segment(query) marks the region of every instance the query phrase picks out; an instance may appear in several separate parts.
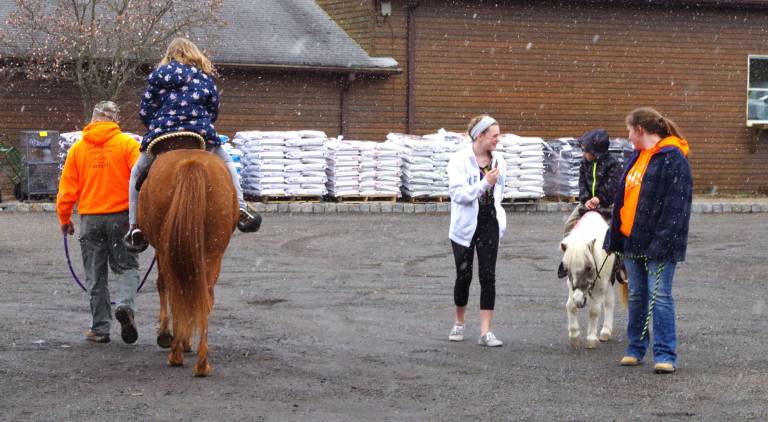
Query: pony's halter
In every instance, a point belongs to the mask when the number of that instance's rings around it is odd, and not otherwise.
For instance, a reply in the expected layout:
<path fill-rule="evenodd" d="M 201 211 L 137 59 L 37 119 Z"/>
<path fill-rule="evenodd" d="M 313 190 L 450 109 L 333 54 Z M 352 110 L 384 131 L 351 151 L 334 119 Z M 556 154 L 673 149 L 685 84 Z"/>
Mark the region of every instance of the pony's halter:
<path fill-rule="evenodd" d="M 595 277 L 591 281 L 588 286 L 586 292 L 589 297 L 592 297 L 592 293 L 591 293 L 595 286 L 598 278 L 607 260 L 613 253 L 608 253 L 602 263 L 602 264 L 595 274 Z M 576 290 L 573 280 L 569 270 L 568 279 L 571 286 L 571 290 Z M 591 256 L 596 268 L 598 267 L 593 253 L 590 253 L 590 257 Z"/>

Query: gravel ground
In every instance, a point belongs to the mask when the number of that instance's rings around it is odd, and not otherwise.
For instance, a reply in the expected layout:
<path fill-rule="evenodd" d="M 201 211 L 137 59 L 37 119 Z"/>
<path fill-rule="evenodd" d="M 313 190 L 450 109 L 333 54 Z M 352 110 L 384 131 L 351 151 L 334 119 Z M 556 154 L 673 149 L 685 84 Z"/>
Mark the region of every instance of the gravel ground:
<path fill-rule="evenodd" d="M 674 282 L 678 309 L 679 365 L 675 375 L 654 375 L 650 364 L 629 368 L 617 366 L 625 345 L 626 311 L 618 309 L 616 338 L 594 350 L 570 349 L 566 335 L 565 284 L 555 278 L 563 213 L 513 213 L 499 252 L 494 332 L 506 345 L 487 350 L 477 345 L 479 286 L 473 282 L 467 322 L 468 341 L 450 344 L 446 339 L 452 323 L 453 262 L 447 237 L 448 215 L 411 214 L 315 215 L 268 214 L 258 234 L 236 234 L 226 255 L 210 322 L 211 378 L 192 378 L 192 354 L 183 368 L 166 367 L 167 354 L 154 343 L 159 300 L 150 281 L 138 297 L 139 341 L 134 345 L 122 344 L 115 324 L 112 344 L 89 344 L 82 338 L 90 320 L 86 298 L 69 276 L 58 227 L 53 213 L 0 213 L 0 377 L 0 421 L 239 420 L 475 420 L 768 420 L 767 301 L 766 287 L 768 226 L 765 214 L 694 214 L 687 261 L 679 266 Z M 76 271 L 82 276 L 77 242 L 71 240 Z M 141 260 L 144 271 L 152 256 L 145 252 Z"/>

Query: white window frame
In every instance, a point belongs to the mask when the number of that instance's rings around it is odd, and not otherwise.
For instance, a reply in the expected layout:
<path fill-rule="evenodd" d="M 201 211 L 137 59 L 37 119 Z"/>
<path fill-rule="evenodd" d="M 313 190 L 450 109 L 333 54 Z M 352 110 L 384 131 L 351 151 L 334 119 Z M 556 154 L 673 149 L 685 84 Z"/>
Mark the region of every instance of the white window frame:
<path fill-rule="evenodd" d="M 747 82 L 746 105 L 746 127 L 768 127 L 768 78 L 764 81 L 751 81 L 751 65 L 753 60 L 764 60 L 768 68 L 768 55 L 755 55 L 749 54 L 747 60 Z M 752 119 L 749 117 L 759 117 L 757 116 L 750 116 L 750 106 L 754 110 L 757 106 L 764 110 L 765 115 L 761 118 L 756 118 Z M 763 83 L 764 87 L 754 87 L 758 82 Z M 760 100 L 765 104 L 755 103 Z M 750 105 L 750 101 L 753 103 Z"/>

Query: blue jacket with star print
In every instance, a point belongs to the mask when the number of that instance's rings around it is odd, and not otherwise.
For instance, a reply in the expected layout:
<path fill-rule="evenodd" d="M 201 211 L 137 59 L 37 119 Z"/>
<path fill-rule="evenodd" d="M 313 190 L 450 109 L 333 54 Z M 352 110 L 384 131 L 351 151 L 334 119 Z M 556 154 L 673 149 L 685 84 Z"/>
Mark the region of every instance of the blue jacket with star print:
<path fill-rule="evenodd" d="M 148 144 L 157 136 L 176 131 L 191 131 L 201 134 L 209 145 L 220 145 L 220 141 L 213 124 L 217 120 L 219 100 L 217 89 L 213 77 L 194 66 L 171 61 L 171 62 L 154 70 L 147 79 L 148 85 L 142 97 L 140 107 L 140 119 L 148 129 L 142 140 L 141 151 L 145 151 Z"/>

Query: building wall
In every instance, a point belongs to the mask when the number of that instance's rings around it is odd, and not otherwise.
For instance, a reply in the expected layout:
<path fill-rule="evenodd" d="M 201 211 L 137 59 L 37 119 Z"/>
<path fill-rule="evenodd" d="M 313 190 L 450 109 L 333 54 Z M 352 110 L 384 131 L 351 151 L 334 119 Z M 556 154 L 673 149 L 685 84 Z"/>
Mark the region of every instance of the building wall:
<path fill-rule="evenodd" d="M 768 191 L 768 140 L 761 140 L 753 150 L 750 131 L 745 127 L 747 54 L 768 54 L 768 12 L 761 10 L 685 7 L 658 8 L 610 3 L 501 1 L 493 2 L 421 0 L 414 11 L 416 46 L 414 133 L 423 134 L 443 128 L 462 132 L 471 116 L 488 112 L 499 118 L 503 131 L 549 138 L 576 136 L 594 127 L 605 127 L 613 137 L 626 136 L 624 117 L 635 106 L 652 105 L 679 123 L 692 147 L 691 159 L 697 191 L 745 192 Z M 222 102 L 218 131 L 231 136 L 238 130 L 319 129 L 333 136 L 340 133 L 341 101 L 340 74 L 223 69 L 220 83 Z M 406 0 L 393 0 L 391 17 L 370 17 L 369 55 L 394 57 L 400 64 L 404 73 L 387 77 L 360 77 L 352 83 L 348 96 L 348 138 L 382 141 L 388 132 L 406 132 L 407 53 Z M 83 118 L 77 90 L 72 86 L 17 80 L 0 86 L 0 131 L 15 140 L 19 130 L 40 129 L 67 131 L 81 128 Z M 143 129 L 135 116 L 143 84 L 138 80 L 122 101 L 124 129 L 140 133 Z M 362 0 L 319 1 L 331 14 L 359 10 L 370 12 L 374 5 Z M 6 178 L 0 176 L 0 188 L 9 196 Z"/>
<path fill-rule="evenodd" d="M 321 6 L 332 18 L 351 37 L 366 50 L 370 48 L 373 39 L 372 24 L 375 18 L 374 11 L 374 6 L 375 0 L 316 0 L 317 4 Z"/>
<path fill-rule="evenodd" d="M 501 121 L 503 131 L 549 138 L 576 136 L 594 127 L 605 127 L 613 137 L 626 136 L 625 115 L 635 107 L 652 105 L 679 124 L 692 146 L 691 160 L 697 191 L 716 189 L 722 192 L 749 192 L 768 190 L 768 173 L 762 170 L 768 162 L 768 140 L 761 141 L 753 153 L 751 133 L 745 126 L 747 54 L 768 54 L 768 12 L 761 10 L 686 7 L 653 7 L 582 2 L 490 2 L 421 0 L 415 10 L 416 32 L 415 133 L 424 134 L 441 128 L 463 131 L 468 120 L 476 114 L 491 113 Z M 350 127 L 350 136 L 382 140 L 388 131 L 404 131 L 406 112 L 407 50 L 405 1 L 393 1 L 393 16 L 377 22 L 370 55 L 395 57 L 401 64 L 405 73 L 380 81 L 366 80 L 353 86 L 354 103 Z"/>

